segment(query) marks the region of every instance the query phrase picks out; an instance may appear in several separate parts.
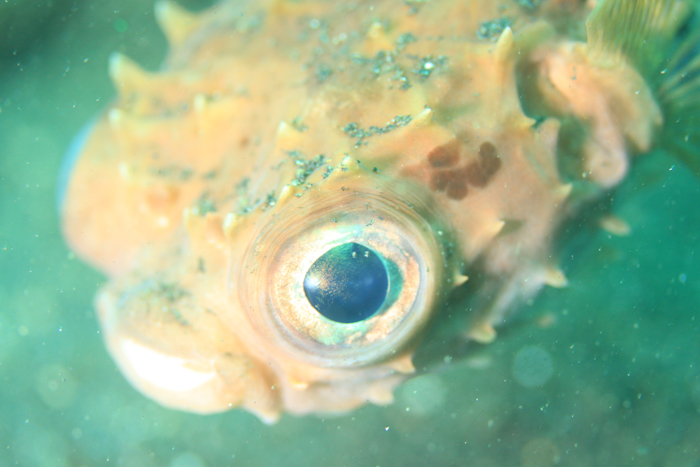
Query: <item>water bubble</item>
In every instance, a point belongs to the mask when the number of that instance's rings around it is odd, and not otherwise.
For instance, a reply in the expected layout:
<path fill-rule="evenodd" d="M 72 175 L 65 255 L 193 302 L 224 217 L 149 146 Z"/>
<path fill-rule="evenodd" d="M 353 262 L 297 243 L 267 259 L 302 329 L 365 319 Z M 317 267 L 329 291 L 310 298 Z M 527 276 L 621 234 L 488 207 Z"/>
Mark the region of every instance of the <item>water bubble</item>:
<path fill-rule="evenodd" d="M 123 444 L 136 444 L 162 437 L 172 437 L 178 432 L 182 419 L 176 412 L 165 409 L 145 400 L 139 400 L 131 404 L 118 407 L 113 411 L 110 428 Z"/>
<path fill-rule="evenodd" d="M 42 367 L 38 372 L 36 378 L 36 390 L 43 401 L 48 407 L 55 409 L 61 409 L 70 406 L 74 401 L 77 393 L 78 385 L 73 376 L 68 369 L 61 365 L 54 364 Z"/>
<path fill-rule="evenodd" d="M 549 353 L 539 347 L 533 346 L 525 346 L 516 353 L 513 365 L 513 375 L 516 381 L 523 386 L 530 388 L 540 386 L 546 383 L 553 373 L 553 364 L 552 359 Z"/>
<path fill-rule="evenodd" d="M 124 33 L 128 28 L 128 24 L 126 20 L 119 18 L 114 21 L 114 27 L 116 31 L 120 33 Z"/>
<path fill-rule="evenodd" d="M 536 438 L 530 440 L 523 448 L 521 452 L 522 467 L 551 467 L 559 463 L 561 459 L 556 445 L 551 440 L 542 438 Z"/>
<path fill-rule="evenodd" d="M 206 463 L 197 454 L 190 452 L 186 452 L 181 454 L 172 460 L 169 467 L 206 467 Z"/>
<path fill-rule="evenodd" d="M 401 406 L 407 407 L 409 413 L 416 415 L 426 415 L 434 412 L 438 410 L 444 405 L 446 397 L 446 390 L 444 384 L 439 376 L 433 374 L 418 377 L 410 380 L 401 387 L 398 392 L 398 396 Z"/>
<path fill-rule="evenodd" d="M 7 358 L 13 354 L 13 349 L 19 342 L 20 338 L 19 331 L 15 329 L 8 318 L 0 311 L 0 365 Z M 2 300 L 1 295 L 0 296 L 0 300 Z"/>
<path fill-rule="evenodd" d="M 19 425 L 14 432 L 15 438 L 12 444 L 12 449 L 17 459 L 21 459 L 22 463 L 18 462 L 17 465 L 47 466 L 56 467 L 67 467 L 71 465 L 68 460 L 72 449 L 67 441 L 58 433 L 54 431 L 45 429 L 38 426 L 32 422 Z M 11 444 L 8 440 L 7 445 Z M 4 463 L 1 465 L 8 465 Z"/>

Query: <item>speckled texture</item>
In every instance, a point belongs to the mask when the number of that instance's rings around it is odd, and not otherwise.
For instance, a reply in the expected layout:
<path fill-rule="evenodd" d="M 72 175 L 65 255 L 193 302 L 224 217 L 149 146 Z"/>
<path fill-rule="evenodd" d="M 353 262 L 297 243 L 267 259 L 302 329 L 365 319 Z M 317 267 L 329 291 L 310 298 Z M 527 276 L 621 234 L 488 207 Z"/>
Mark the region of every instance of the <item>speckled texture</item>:
<path fill-rule="evenodd" d="M 632 226 L 632 236 L 620 239 L 573 224 L 564 238 L 564 268 L 572 285 L 568 289 L 546 292 L 521 311 L 516 322 L 502 330 L 498 340 L 490 346 L 472 348 L 471 357 L 432 376 L 421 377 L 398 390 L 396 403 L 388 408 L 363 408 L 347 416 L 329 419 L 283 417 L 276 426 L 266 428 L 247 414 L 237 412 L 205 418 L 164 410 L 129 389 L 104 352 L 91 311 L 90 299 L 100 279 L 70 258 L 59 243 L 52 191 L 60 155 L 82 122 L 105 100 L 110 87 L 104 78 L 105 59 L 90 75 L 101 90 L 73 95 L 61 91 L 62 80 L 73 79 L 70 90 L 84 82 L 75 66 L 63 77 L 67 56 L 75 63 L 98 52 L 82 52 L 78 43 L 69 48 L 59 43 L 27 58 L 24 69 L 3 75 L 3 107 L 2 150 L 12 158 L 2 158 L 2 302 L 0 371 L 3 408 L 0 437 L 8 447 L 0 453 L 2 463 L 37 465 L 95 465 L 119 462 L 125 465 L 199 465 L 259 465 L 285 461 L 289 464 L 462 465 L 467 458 L 474 465 L 554 465 L 555 456 L 564 465 L 692 465 L 698 460 L 698 375 L 693 365 L 698 353 L 693 339 L 699 329 L 694 318 L 699 297 L 696 258 L 698 221 L 693 202 L 698 197 L 697 182 L 670 158 L 658 153 L 640 161 L 629 180 L 614 195 L 613 210 Z M 513 367 L 517 352 L 534 345 L 550 354 L 554 371 L 542 388 L 528 388 L 515 381 Z M 73 32 L 92 20 L 76 14 Z M 126 19 L 136 31 L 142 11 Z M 585 212 L 582 219 L 593 219 L 595 212 Z M 104 44 L 108 52 L 118 46 Z"/>

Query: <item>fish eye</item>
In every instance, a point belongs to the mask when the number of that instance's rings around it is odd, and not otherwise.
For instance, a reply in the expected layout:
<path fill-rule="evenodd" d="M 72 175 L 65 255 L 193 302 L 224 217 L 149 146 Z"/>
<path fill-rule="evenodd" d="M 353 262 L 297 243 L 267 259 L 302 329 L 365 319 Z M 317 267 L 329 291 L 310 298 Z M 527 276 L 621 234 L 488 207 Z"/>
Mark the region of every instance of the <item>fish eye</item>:
<path fill-rule="evenodd" d="M 326 368 L 343 368 L 363 366 L 389 359 L 418 341 L 443 296 L 449 269 L 446 222 L 429 207 L 430 194 L 389 180 L 384 184 L 380 175 L 362 175 L 372 177 L 372 184 L 355 174 L 324 181 L 323 188 L 283 202 L 258 227 L 241 263 L 232 263 L 228 286 L 241 302 L 247 323 L 256 340 L 265 342 L 270 352 L 301 363 Z"/>
<path fill-rule="evenodd" d="M 352 323 L 365 320 L 373 315 L 381 308 L 387 297 L 389 282 L 387 270 L 378 254 L 358 243 L 350 242 L 331 248 L 314 262 L 307 272 L 304 279 L 304 292 L 311 305 L 323 316 L 333 321 L 341 323 Z"/>

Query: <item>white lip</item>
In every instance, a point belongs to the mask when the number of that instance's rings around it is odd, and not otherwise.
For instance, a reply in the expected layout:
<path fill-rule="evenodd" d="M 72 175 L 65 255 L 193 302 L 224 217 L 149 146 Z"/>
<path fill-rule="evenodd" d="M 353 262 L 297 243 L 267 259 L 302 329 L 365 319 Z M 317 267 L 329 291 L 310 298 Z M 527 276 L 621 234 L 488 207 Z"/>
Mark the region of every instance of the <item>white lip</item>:
<path fill-rule="evenodd" d="M 130 339 L 122 339 L 119 344 L 122 355 L 128 362 L 136 376 L 153 385 L 165 390 L 175 392 L 187 392 L 203 385 L 216 377 L 216 371 L 199 372 L 186 367 L 188 360 L 158 352 L 143 346 Z"/>

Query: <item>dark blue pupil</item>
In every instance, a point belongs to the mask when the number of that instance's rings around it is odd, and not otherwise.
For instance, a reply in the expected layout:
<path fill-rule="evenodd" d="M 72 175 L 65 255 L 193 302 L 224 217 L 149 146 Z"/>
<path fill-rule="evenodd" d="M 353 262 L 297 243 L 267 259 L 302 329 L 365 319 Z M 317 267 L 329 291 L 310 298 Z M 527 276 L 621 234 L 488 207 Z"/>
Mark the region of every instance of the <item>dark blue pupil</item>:
<path fill-rule="evenodd" d="M 371 250 L 357 243 L 347 243 L 331 249 L 314 262 L 307 272 L 304 281 L 304 290 L 307 298 L 313 307 L 322 315 L 331 320 L 342 323 L 352 323 L 362 321 L 374 315 L 380 308 L 386 299 L 388 288 L 388 276 L 386 268 L 378 255 Z"/>

